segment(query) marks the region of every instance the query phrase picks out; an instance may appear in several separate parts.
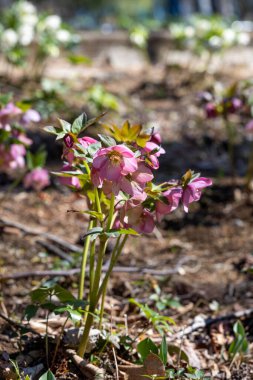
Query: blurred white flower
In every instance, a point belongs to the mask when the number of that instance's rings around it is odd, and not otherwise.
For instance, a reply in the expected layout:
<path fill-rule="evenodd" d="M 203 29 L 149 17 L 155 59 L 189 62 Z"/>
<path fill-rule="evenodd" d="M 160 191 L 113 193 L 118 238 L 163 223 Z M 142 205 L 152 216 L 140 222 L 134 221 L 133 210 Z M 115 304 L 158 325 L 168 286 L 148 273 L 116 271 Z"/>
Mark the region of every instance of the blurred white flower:
<path fill-rule="evenodd" d="M 19 29 L 18 33 L 19 39 L 20 44 L 23 46 L 27 46 L 31 44 L 34 38 L 34 28 L 29 25 L 22 25 Z"/>
<path fill-rule="evenodd" d="M 32 14 L 36 13 L 36 7 L 31 3 L 27 1 L 20 1 L 15 4 L 16 8 L 17 11 L 21 14 Z"/>
<path fill-rule="evenodd" d="M 245 46 L 249 44 L 251 40 L 250 34 L 246 33 L 241 32 L 243 33 L 238 33 L 237 38 L 238 44 L 244 45 Z"/>
<path fill-rule="evenodd" d="M 185 36 L 188 38 L 190 38 L 194 37 L 195 33 L 195 31 L 193 27 L 191 26 L 186 26 L 185 29 Z"/>
<path fill-rule="evenodd" d="M 210 46 L 213 48 L 218 48 L 222 46 L 222 39 L 218 36 L 212 36 L 208 41 Z"/>
<path fill-rule="evenodd" d="M 234 44 L 236 41 L 236 33 L 233 29 L 229 28 L 227 29 L 225 29 L 222 36 L 224 40 L 225 44 L 230 45 Z"/>
<path fill-rule="evenodd" d="M 60 28 L 61 24 L 61 20 L 60 16 L 56 15 L 49 15 L 51 16 L 47 16 L 44 20 L 44 25 L 46 29 L 56 30 Z"/>
<path fill-rule="evenodd" d="M 18 36 L 16 32 L 12 29 L 7 29 L 3 31 L 1 37 L 1 43 L 4 49 L 8 49 L 13 47 L 17 44 L 18 40 Z"/>
<path fill-rule="evenodd" d="M 56 32 L 56 37 L 59 42 L 63 43 L 67 43 L 71 41 L 71 34 L 68 30 L 64 29 L 61 29 Z"/>
<path fill-rule="evenodd" d="M 23 14 L 25 15 L 20 15 L 20 22 L 23 24 L 30 25 L 28 26 L 33 26 L 33 27 L 37 24 L 38 20 L 38 16 L 35 14 Z"/>
<path fill-rule="evenodd" d="M 52 57 L 57 58 L 60 54 L 60 50 L 58 46 L 54 45 L 51 45 L 47 47 L 48 55 Z"/>

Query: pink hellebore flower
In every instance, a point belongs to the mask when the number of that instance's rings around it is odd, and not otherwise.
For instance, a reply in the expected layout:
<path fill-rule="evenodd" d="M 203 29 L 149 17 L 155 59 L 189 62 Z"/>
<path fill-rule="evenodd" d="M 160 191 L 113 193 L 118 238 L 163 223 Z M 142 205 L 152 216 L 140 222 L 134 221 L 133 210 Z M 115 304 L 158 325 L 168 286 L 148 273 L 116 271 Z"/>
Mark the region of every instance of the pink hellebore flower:
<path fill-rule="evenodd" d="M 169 189 L 162 193 L 162 197 L 166 198 L 166 203 L 159 199 L 156 203 L 156 212 L 157 220 L 160 221 L 163 215 L 169 214 L 170 213 L 174 211 L 178 206 L 183 194 L 183 189 L 178 187 L 179 188 L 173 188 Z"/>
<path fill-rule="evenodd" d="M 216 118 L 218 116 L 217 107 L 214 103 L 210 102 L 205 105 L 205 109 L 206 117 L 209 118 Z"/>
<path fill-rule="evenodd" d="M 10 102 L 4 108 L 0 109 L 0 128 L 6 129 L 10 129 L 10 127 L 9 123 L 11 119 L 16 117 L 17 116 L 22 114 L 22 110 L 14 105 L 14 103 Z"/>
<path fill-rule="evenodd" d="M 73 139 L 71 135 L 67 134 L 64 138 L 64 142 L 66 146 L 66 147 L 63 152 L 63 157 L 67 160 L 69 164 L 72 164 L 74 160 L 75 157 L 72 149 L 70 148 L 75 148 L 75 144 Z M 98 141 L 90 137 L 81 137 L 83 138 L 78 138 L 78 142 L 86 149 L 89 145 L 97 143 Z"/>
<path fill-rule="evenodd" d="M 21 118 L 21 124 L 25 125 L 25 126 L 33 122 L 36 123 L 40 121 L 41 120 L 41 116 L 40 115 L 36 110 L 30 109 L 24 113 Z"/>
<path fill-rule="evenodd" d="M 120 189 L 124 192 L 130 195 L 133 199 L 141 201 L 144 201 L 147 197 L 147 195 L 144 190 L 146 184 L 151 181 L 154 177 L 150 169 L 142 162 L 139 162 L 137 170 L 133 173 L 128 175 L 121 178 L 120 185 Z"/>
<path fill-rule="evenodd" d="M 119 182 L 124 175 L 125 176 L 137 170 L 137 160 L 131 150 L 123 145 L 111 146 L 113 147 L 103 148 L 99 149 L 95 155 L 92 166 L 91 178 L 94 185 L 98 187 L 102 187 L 104 179 L 115 183 Z"/>
<path fill-rule="evenodd" d="M 158 145 L 162 144 L 161 143 L 161 136 L 159 132 L 154 132 L 151 136 L 151 137 L 150 141 Z"/>
<path fill-rule="evenodd" d="M 158 169 L 159 167 L 159 163 L 158 158 L 160 155 L 165 153 L 165 150 L 161 147 L 155 143 L 151 141 L 148 141 L 145 146 L 142 150 L 142 153 L 147 156 L 150 162 L 153 169 Z"/>
<path fill-rule="evenodd" d="M 10 147 L 9 151 L 6 152 L 5 159 L 5 163 L 7 170 L 16 171 L 14 170 L 20 169 L 25 167 L 25 161 L 24 157 L 26 154 L 26 150 L 24 146 L 20 144 L 12 144 Z"/>
<path fill-rule="evenodd" d="M 24 187 L 27 188 L 32 188 L 37 191 L 40 191 L 51 183 L 50 182 L 48 171 L 46 169 L 39 167 L 34 169 L 25 176 L 24 181 Z"/>
<path fill-rule="evenodd" d="M 241 100 L 241 99 L 235 97 L 231 99 L 231 103 L 228 110 L 230 111 L 228 112 L 234 113 L 241 109 L 243 105 L 242 101 Z"/>
<path fill-rule="evenodd" d="M 64 177 L 60 177 L 60 182 L 62 185 L 69 186 L 76 188 L 77 190 L 81 188 L 81 186 L 80 182 L 78 178 L 74 176 L 70 177 L 66 177 L 62 176 Z M 62 172 L 66 171 L 70 171 L 74 169 L 69 165 L 67 164 L 63 166 L 62 171 Z"/>
<path fill-rule="evenodd" d="M 246 131 L 250 133 L 253 133 L 253 120 L 251 120 L 246 124 L 245 129 Z"/>
<path fill-rule="evenodd" d="M 125 228 L 133 228 L 136 232 L 141 233 L 151 233 L 154 229 L 155 226 L 154 217 L 151 213 L 151 212 L 146 209 L 145 210 L 141 204 L 140 206 L 140 204 L 136 206 L 131 202 L 127 202 L 123 208 L 121 208 L 120 213 L 120 219 Z"/>
<path fill-rule="evenodd" d="M 200 198 L 202 193 L 200 192 L 206 187 L 212 185 L 212 180 L 208 178 L 203 177 L 199 177 L 188 183 L 184 190 L 183 189 L 182 201 L 185 213 L 186 212 L 188 212 L 189 204 L 193 202 L 198 201 Z"/>

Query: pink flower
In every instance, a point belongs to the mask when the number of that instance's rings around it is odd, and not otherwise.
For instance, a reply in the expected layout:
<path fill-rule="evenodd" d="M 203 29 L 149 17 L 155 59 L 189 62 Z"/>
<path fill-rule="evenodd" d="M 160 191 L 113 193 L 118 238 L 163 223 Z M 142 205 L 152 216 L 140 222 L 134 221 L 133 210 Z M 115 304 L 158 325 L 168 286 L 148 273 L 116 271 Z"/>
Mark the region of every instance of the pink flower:
<path fill-rule="evenodd" d="M 142 155 L 143 153 L 145 157 L 146 155 L 146 160 L 153 169 L 158 169 L 159 167 L 159 163 L 158 158 L 160 155 L 165 153 L 165 150 L 161 147 L 155 143 L 151 141 L 148 141 L 145 146 L 142 150 Z"/>
<path fill-rule="evenodd" d="M 24 187 L 27 188 L 32 188 L 37 191 L 40 191 L 51 183 L 50 182 L 48 171 L 45 169 L 39 167 L 34 169 L 30 172 L 24 177 Z"/>
<path fill-rule="evenodd" d="M 67 160 L 69 164 L 72 164 L 75 158 L 73 150 L 73 148 L 76 148 L 73 138 L 70 134 L 67 134 L 64 138 L 64 142 L 66 146 L 66 147 L 63 152 L 63 157 Z M 89 145 L 97 143 L 98 141 L 90 137 L 83 137 L 77 139 L 80 144 L 86 149 Z"/>
<path fill-rule="evenodd" d="M 203 177 L 199 177 L 188 183 L 186 187 L 184 188 L 182 197 L 182 201 L 185 213 L 186 212 L 188 212 L 188 208 L 190 203 L 197 201 L 200 199 L 202 193 L 200 192 L 206 187 L 212 185 L 212 180 L 208 178 Z"/>
<path fill-rule="evenodd" d="M 152 134 L 151 137 L 150 141 L 158 145 L 162 144 L 161 143 L 161 136 L 159 132 L 156 132 Z"/>
<path fill-rule="evenodd" d="M 146 183 L 151 182 L 154 177 L 150 169 L 143 163 L 139 163 L 138 165 L 138 169 L 133 173 L 126 176 L 122 177 L 119 183 L 120 190 L 130 195 L 133 199 L 141 201 L 144 201 L 147 197 L 147 195 L 144 190 Z"/>
<path fill-rule="evenodd" d="M 4 107 L 0 110 L 0 128 L 7 129 L 9 130 L 10 129 L 10 125 L 9 124 L 11 120 L 17 116 L 22 114 L 22 110 L 14 105 L 14 103 L 10 102 Z"/>
<path fill-rule="evenodd" d="M 162 198 L 163 196 L 164 200 L 165 201 L 159 200 L 156 203 L 156 215 L 158 220 L 160 221 L 163 215 L 165 215 L 174 211 L 178 206 L 183 194 L 183 189 L 178 187 L 179 188 L 173 188 L 169 189 L 162 193 Z"/>
<path fill-rule="evenodd" d="M 243 105 L 242 101 L 241 100 L 241 99 L 235 97 L 230 100 L 230 104 L 228 108 L 228 111 L 232 113 L 234 113 L 241 109 Z"/>
<path fill-rule="evenodd" d="M 155 225 L 154 218 L 150 211 L 146 209 L 141 205 L 140 204 L 136 205 L 133 202 L 129 201 L 120 209 L 120 220 L 124 227 L 127 228 L 132 228 L 139 233 L 151 233 L 154 229 Z"/>
<path fill-rule="evenodd" d="M 207 118 L 216 118 L 218 115 L 217 106 L 213 103 L 210 102 L 205 105 L 205 111 Z"/>
<path fill-rule="evenodd" d="M 69 177 L 62 176 L 64 177 L 60 177 L 60 183 L 63 185 L 72 187 L 78 190 L 79 188 L 80 190 L 81 186 L 79 179 L 75 176 Z M 69 165 L 67 164 L 63 166 L 62 171 L 62 172 L 66 171 L 70 171 L 75 170 Z"/>
<path fill-rule="evenodd" d="M 247 132 L 252 133 L 253 131 L 253 120 L 251 120 L 246 124 L 245 129 Z"/>
<path fill-rule="evenodd" d="M 123 175 L 125 176 L 137 170 L 137 160 L 131 150 L 123 145 L 111 146 L 113 147 L 103 148 L 99 149 L 95 155 L 92 166 L 91 177 L 93 184 L 98 187 L 102 187 L 103 181 L 106 180 L 111 181 L 115 183 L 121 180 Z"/>
<path fill-rule="evenodd" d="M 40 121 L 41 120 L 41 116 L 40 115 L 36 110 L 30 109 L 24 113 L 21 118 L 21 124 L 25 125 L 25 126 L 33 122 L 36 123 Z"/>

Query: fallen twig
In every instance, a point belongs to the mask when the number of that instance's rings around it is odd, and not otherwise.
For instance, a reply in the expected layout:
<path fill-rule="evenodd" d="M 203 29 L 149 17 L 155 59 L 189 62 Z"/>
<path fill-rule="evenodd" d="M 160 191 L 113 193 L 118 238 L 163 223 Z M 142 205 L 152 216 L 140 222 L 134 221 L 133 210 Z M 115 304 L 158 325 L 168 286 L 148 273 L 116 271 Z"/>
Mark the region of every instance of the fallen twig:
<path fill-rule="evenodd" d="M 78 253 L 82 253 L 82 248 L 74 244 L 68 242 L 57 236 L 50 233 L 39 231 L 41 230 L 34 229 L 26 226 L 20 223 L 11 221 L 4 218 L 0 218 L 0 226 L 5 227 L 12 227 L 17 229 L 23 232 L 24 234 L 38 236 L 46 238 L 46 239 L 55 243 L 59 245 L 72 252 Z"/>
<path fill-rule="evenodd" d="M 175 267 L 176 268 L 171 268 L 163 270 L 158 270 L 151 268 L 129 267 L 119 266 L 115 266 L 113 270 L 114 273 L 121 273 L 144 274 L 148 274 L 156 276 L 168 276 L 174 274 L 178 274 L 183 267 L 183 263 L 192 260 L 192 257 L 185 257 L 183 261 L 182 258 Z M 16 279 L 14 280 L 30 277 L 47 277 L 45 276 L 52 277 L 61 276 L 66 277 L 74 275 L 80 273 L 80 268 L 74 268 L 67 270 L 51 270 L 37 271 L 17 272 L 17 273 L 1 275 L 0 278 L 0 282 L 7 281 L 5 280 Z M 103 272 L 106 272 L 108 270 L 108 266 L 106 264 L 102 269 Z"/>
<path fill-rule="evenodd" d="M 248 317 L 252 315 L 253 315 L 253 308 L 249 308 L 251 309 L 247 309 L 221 316 L 214 318 L 208 318 L 204 319 L 201 318 L 190 325 L 186 327 L 182 330 L 178 332 L 173 335 L 173 338 L 177 339 L 189 335 L 195 331 L 201 329 L 207 328 L 213 324 L 224 321 L 229 320 L 239 319 L 244 317 Z"/>
<path fill-rule="evenodd" d="M 104 369 L 100 368 L 99 368 L 88 362 L 76 354 L 76 352 L 72 350 L 68 349 L 66 352 L 73 361 L 74 363 L 79 369 L 86 378 L 91 379 L 100 379 L 100 380 L 104 379 L 105 373 Z"/>
<path fill-rule="evenodd" d="M 62 251 L 61 249 L 54 245 L 42 240 L 36 240 L 36 242 L 44 248 L 45 248 L 49 251 L 66 261 L 70 262 L 68 263 L 73 263 L 74 260 L 73 259 L 70 255 Z"/>

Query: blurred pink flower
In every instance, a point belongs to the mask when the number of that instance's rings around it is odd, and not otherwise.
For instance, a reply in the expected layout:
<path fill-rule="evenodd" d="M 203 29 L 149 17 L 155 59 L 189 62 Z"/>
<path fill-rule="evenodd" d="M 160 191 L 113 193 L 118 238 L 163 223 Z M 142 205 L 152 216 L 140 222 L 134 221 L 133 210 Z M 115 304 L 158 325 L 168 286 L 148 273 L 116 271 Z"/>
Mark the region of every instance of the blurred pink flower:
<path fill-rule="evenodd" d="M 217 107 L 215 103 L 209 102 L 205 105 L 205 109 L 206 117 L 209 118 L 216 118 L 218 115 Z"/>
<path fill-rule="evenodd" d="M 158 158 L 160 155 L 165 153 L 165 150 L 161 147 L 155 143 L 151 141 L 148 141 L 145 146 L 142 150 L 142 154 L 147 157 L 148 161 L 153 169 L 158 169 L 159 167 L 159 163 Z"/>
<path fill-rule="evenodd" d="M 212 180 L 208 178 L 203 177 L 199 177 L 188 183 L 186 187 L 184 188 L 182 197 L 182 201 L 185 213 L 186 212 L 188 212 L 189 204 L 193 202 L 198 201 L 200 198 L 202 193 L 201 192 L 205 187 L 213 185 L 212 184 Z"/>
<path fill-rule="evenodd" d="M 116 184 L 124 176 L 137 170 L 137 160 L 131 150 L 123 145 L 111 146 L 113 147 L 103 148 L 99 149 L 95 155 L 92 166 L 91 177 L 93 184 L 98 187 L 102 187 L 103 181 L 106 180 L 111 181 Z"/>
<path fill-rule="evenodd" d="M 10 129 L 10 125 L 9 125 L 12 119 L 13 119 L 17 116 L 22 114 L 22 110 L 14 105 L 15 104 L 11 102 L 1 109 L 0 110 L 0 128 L 6 129 Z"/>
<path fill-rule="evenodd" d="M 22 116 L 20 121 L 21 123 L 22 124 L 26 126 L 27 125 L 33 122 L 36 123 L 40 121 L 41 120 L 41 116 L 40 115 L 36 110 L 30 109 L 29 110 L 25 112 Z"/>
<path fill-rule="evenodd" d="M 129 201 L 125 203 L 125 205 L 120 210 L 120 221 L 126 229 L 127 228 L 132 228 L 137 232 L 141 234 L 142 233 L 151 233 L 154 229 L 155 226 L 154 217 L 149 210 L 145 209 L 141 204 L 135 205 L 133 202 Z"/>
<path fill-rule="evenodd" d="M 178 187 L 176 188 L 169 189 L 162 193 L 162 197 L 164 198 L 165 202 L 159 199 L 156 203 L 156 212 L 157 220 L 160 221 L 163 215 L 169 214 L 170 213 L 174 211 L 178 206 L 183 194 L 183 189 Z"/>
<path fill-rule="evenodd" d="M 154 132 L 151 136 L 150 142 L 152 142 L 158 145 L 162 144 L 161 143 L 161 136 L 159 132 Z"/>
<path fill-rule="evenodd" d="M 50 182 L 48 171 L 46 169 L 38 167 L 34 169 L 30 172 L 26 174 L 23 181 L 25 189 L 26 188 L 32 188 L 37 191 L 40 191 L 51 183 Z"/>
<path fill-rule="evenodd" d="M 74 176 L 70 177 L 61 176 L 59 180 L 61 184 L 66 186 L 70 186 L 78 190 L 79 189 L 81 188 L 81 185 L 79 180 L 78 177 Z M 62 171 L 62 172 L 67 171 L 74 171 L 74 168 L 67 164 L 63 166 Z"/>
<path fill-rule="evenodd" d="M 247 132 L 252 133 L 253 131 L 253 120 L 251 120 L 246 124 L 245 129 Z"/>

